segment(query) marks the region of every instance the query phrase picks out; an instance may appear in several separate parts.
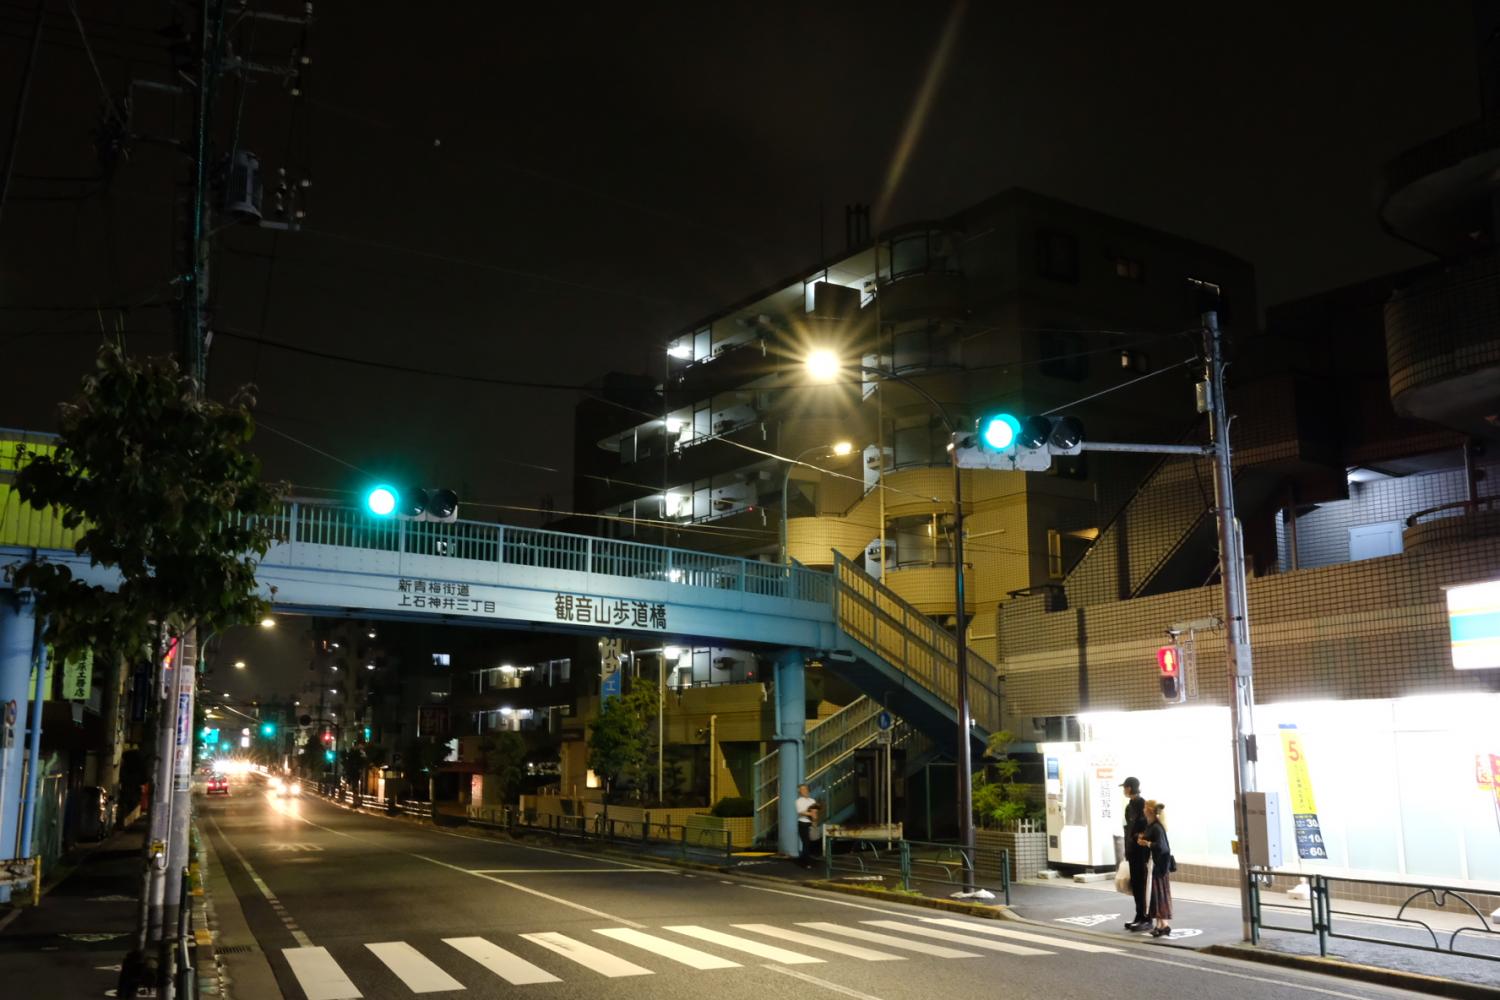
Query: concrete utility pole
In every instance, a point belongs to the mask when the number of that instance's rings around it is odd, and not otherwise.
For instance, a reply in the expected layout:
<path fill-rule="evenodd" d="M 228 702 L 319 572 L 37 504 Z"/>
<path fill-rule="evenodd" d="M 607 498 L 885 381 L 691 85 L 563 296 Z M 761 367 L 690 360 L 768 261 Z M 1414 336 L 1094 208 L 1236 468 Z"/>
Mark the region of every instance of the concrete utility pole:
<path fill-rule="evenodd" d="M 1255 765 L 1257 757 L 1253 724 L 1253 680 L 1244 561 L 1236 517 L 1222 346 L 1217 310 L 1208 310 L 1202 313 L 1204 357 L 1204 379 L 1209 391 L 1208 409 L 1213 449 L 1215 502 L 1226 632 L 1226 651 L 1235 773 L 1235 819 L 1243 940 L 1252 940 L 1248 860 L 1248 821 L 1244 793 L 1256 791 Z"/>

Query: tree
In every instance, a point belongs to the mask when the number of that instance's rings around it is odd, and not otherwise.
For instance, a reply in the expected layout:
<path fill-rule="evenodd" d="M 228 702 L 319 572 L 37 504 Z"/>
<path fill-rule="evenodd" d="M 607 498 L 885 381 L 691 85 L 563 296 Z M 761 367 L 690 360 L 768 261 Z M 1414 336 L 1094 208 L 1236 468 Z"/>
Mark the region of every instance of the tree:
<path fill-rule="evenodd" d="M 604 781 L 605 820 L 609 803 L 619 783 L 638 784 L 645 761 L 649 735 L 648 719 L 654 717 L 657 709 L 657 695 L 655 685 L 638 677 L 632 684 L 629 692 L 621 696 L 606 699 L 596 720 L 589 724 L 588 766 Z"/>
<path fill-rule="evenodd" d="M 484 735 L 480 743 L 481 760 L 486 778 L 493 778 L 499 791 L 496 797 L 500 802 L 508 802 L 523 774 L 526 751 L 525 741 L 519 733 L 503 731 Z M 486 781 L 486 792 L 489 786 Z"/>
<path fill-rule="evenodd" d="M 268 609 L 255 583 L 256 563 L 272 543 L 272 518 L 281 489 L 260 482 L 258 460 L 245 449 L 253 434 L 252 396 L 243 388 L 226 405 L 203 399 L 171 359 L 131 359 L 116 345 L 100 350 L 94 373 L 84 379 L 80 395 L 60 408 L 60 436 L 52 448 L 27 452 L 14 480 L 20 498 L 34 508 L 58 509 L 64 527 L 81 531 L 74 550 L 93 564 L 117 570 L 121 579 L 115 591 L 86 584 L 62 564 L 36 559 L 15 569 L 14 586 L 33 591 L 55 656 L 65 660 L 91 648 L 102 662 L 148 660 L 153 683 L 163 664 L 164 643 L 192 632 L 213 633 L 256 619 Z M 156 786 L 150 800 L 153 810 L 170 798 L 154 761 L 147 766 Z M 144 946 L 145 913 L 137 937 Z M 153 723 L 165 724 L 158 705 Z"/>

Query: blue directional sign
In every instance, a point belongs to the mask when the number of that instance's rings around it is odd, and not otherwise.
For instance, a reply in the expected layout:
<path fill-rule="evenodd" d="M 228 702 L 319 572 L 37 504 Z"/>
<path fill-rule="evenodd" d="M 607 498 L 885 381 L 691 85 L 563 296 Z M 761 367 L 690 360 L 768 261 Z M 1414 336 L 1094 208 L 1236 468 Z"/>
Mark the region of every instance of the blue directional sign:
<path fill-rule="evenodd" d="M 887 711 L 881 711 L 877 717 L 877 725 L 879 729 L 883 731 L 888 730 L 893 726 L 893 716 Z"/>

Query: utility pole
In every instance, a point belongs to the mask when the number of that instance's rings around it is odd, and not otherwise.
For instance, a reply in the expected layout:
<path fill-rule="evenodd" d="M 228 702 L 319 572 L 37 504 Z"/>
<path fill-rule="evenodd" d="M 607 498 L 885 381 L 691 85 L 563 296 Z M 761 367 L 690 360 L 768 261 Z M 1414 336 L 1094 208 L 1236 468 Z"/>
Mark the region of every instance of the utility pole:
<path fill-rule="evenodd" d="M 1243 552 L 1236 518 L 1222 343 L 1216 308 L 1202 312 L 1204 368 L 1204 382 L 1207 386 L 1214 471 L 1214 488 L 1226 633 L 1226 653 L 1235 774 L 1235 822 L 1243 939 L 1249 941 L 1252 937 L 1249 885 L 1248 817 L 1245 804 L 1245 794 L 1256 790 L 1255 766 L 1257 758 L 1253 721 L 1253 679 Z"/>

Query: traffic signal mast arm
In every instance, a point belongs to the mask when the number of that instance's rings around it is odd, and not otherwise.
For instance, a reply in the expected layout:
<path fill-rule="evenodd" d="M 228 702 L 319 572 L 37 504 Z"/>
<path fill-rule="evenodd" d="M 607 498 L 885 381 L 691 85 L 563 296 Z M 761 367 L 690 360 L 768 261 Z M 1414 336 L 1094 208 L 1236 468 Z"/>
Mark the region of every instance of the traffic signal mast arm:
<path fill-rule="evenodd" d="M 1201 457 L 1215 455 L 1215 446 L 1211 444 L 1200 445 L 1081 441 L 1071 448 L 1046 448 L 1027 450 L 1013 447 L 1002 451 L 992 451 L 976 445 L 962 445 L 956 450 L 959 467 L 1002 470 L 1044 471 L 1049 467 L 1054 456 L 1077 454 L 1086 451 L 1170 455 Z"/>

